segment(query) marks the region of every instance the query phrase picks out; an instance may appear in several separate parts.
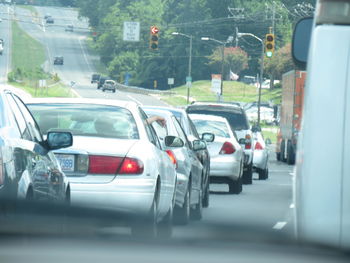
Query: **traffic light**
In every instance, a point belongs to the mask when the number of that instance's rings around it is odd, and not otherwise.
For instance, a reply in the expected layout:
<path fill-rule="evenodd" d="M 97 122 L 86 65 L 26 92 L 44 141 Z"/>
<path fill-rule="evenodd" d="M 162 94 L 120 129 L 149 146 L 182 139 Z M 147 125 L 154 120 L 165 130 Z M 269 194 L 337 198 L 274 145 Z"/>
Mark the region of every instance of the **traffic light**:
<path fill-rule="evenodd" d="M 266 56 L 270 58 L 271 57 L 272 57 L 274 51 L 275 45 L 275 38 L 274 34 L 266 34 L 265 41 L 265 52 Z"/>
<path fill-rule="evenodd" d="M 154 26 L 151 26 L 150 31 L 150 49 L 155 50 L 159 49 L 158 48 L 158 44 L 159 38 L 158 33 L 159 35 L 159 31 L 158 27 Z"/>

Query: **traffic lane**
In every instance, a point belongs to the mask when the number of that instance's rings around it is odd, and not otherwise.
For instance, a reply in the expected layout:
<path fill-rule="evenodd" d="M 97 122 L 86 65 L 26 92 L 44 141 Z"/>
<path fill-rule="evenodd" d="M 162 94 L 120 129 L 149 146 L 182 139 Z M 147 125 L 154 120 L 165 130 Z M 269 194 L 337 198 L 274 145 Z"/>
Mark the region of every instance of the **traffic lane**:
<path fill-rule="evenodd" d="M 258 174 L 254 173 L 253 185 L 244 185 L 242 193 L 238 195 L 228 194 L 228 189 L 227 185 L 210 184 L 210 206 L 203 210 L 203 216 L 202 220 L 197 222 L 192 221 L 188 227 L 184 226 L 174 226 L 174 237 L 186 237 L 201 235 L 200 231 L 207 226 L 229 226 L 254 227 L 271 232 L 278 231 L 291 237 L 293 236 L 294 223 L 292 216 L 292 180 L 293 166 L 289 166 L 283 163 L 273 160 L 269 162 L 269 168 L 270 172 L 268 180 L 258 180 Z"/>
<path fill-rule="evenodd" d="M 0 22 L 0 30 L 1 34 L 0 38 L 2 38 L 4 42 L 4 44 L 3 48 L 4 48 L 0 61 L 0 83 L 4 85 L 7 81 L 7 74 L 9 73 L 10 67 L 10 56 L 11 48 L 10 50 L 11 44 L 11 25 L 10 21 L 11 21 L 10 7 L 5 5 L 0 5 L 0 9 L 2 22 Z"/>

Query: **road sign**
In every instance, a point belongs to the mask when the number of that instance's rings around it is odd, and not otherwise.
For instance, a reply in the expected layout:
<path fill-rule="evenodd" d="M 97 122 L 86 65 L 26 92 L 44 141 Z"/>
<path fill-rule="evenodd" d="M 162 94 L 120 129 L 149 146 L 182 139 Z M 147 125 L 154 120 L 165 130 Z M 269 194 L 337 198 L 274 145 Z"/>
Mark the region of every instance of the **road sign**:
<path fill-rule="evenodd" d="M 40 88 L 45 87 L 46 87 L 46 80 L 44 79 L 40 79 L 39 82 L 39 87 L 42 87 Z"/>
<path fill-rule="evenodd" d="M 217 94 L 220 94 L 221 90 L 221 74 L 212 74 L 211 88 L 211 92 L 212 91 Z"/>
<path fill-rule="evenodd" d="M 168 85 L 174 85 L 174 78 L 168 78 Z"/>
<path fill-rule="evenodd" d="M 136 42 L 140 41 L 140 23 L 138 22 L 124 22 L 123 36 L 123 40 L 125 41 L 129 41 Z"/>
<path fill-rule="evenodd" d="M 186 78 L 186 82 L 192 82 L 192 77 L 191 76 L 187 76 Z"/>

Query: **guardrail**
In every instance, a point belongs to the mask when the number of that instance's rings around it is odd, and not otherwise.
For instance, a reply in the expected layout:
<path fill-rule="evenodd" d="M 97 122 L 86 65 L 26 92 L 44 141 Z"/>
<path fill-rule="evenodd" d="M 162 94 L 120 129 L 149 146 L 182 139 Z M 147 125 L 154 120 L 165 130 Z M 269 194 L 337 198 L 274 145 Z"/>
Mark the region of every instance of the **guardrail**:
<path fill-rule="evenodd" d="M 132 86 L 128 86 L 118 83 L 117 84 L 117 89 L 123 91 L 129 92 L 142 94 L 147 95 L 151 94 L 164 95 L 173 95 L 176 93 L 169 91 L 165 91 L 159 90 L 149 89 L 138 87 Z"/>

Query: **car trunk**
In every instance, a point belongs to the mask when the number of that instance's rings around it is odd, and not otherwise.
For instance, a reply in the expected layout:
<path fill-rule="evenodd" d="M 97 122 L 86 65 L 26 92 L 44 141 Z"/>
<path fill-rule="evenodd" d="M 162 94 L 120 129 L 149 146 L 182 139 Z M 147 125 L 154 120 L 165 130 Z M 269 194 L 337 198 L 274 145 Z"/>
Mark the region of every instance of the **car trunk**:
<path fill-rule="evenodd" d="M 74 136 L 72 146 L 64 149 L 56 150 L 55 154 L 61 165 L 62 169 L 69 178 L 70 183 L 106 183 L 110 182 L 115 178 L 117 169 L 120 166 L 116 163 L 111 163 L 111 158 L 118 157 L 122 160 L 137 141 L 135 140 L 115 139 L 94 137 Z M 91 167 L 93 161 L 95 165 L 103 165 L 116 167 L 114 173 L 92 173 L 88 172 Z M 108 158 L 108 162 L 101 162 L 101 160 Z"/>

